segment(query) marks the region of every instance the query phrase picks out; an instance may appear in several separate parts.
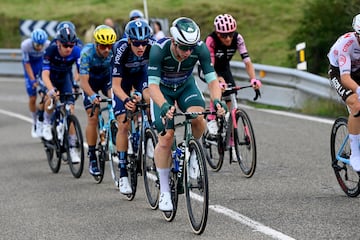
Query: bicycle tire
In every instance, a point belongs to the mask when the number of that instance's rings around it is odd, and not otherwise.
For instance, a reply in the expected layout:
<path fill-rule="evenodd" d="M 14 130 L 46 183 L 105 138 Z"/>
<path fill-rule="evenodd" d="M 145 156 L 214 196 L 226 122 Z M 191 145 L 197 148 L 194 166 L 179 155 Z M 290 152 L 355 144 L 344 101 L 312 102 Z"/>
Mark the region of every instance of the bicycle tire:
<path fill-rule="evenodd" d="M 224 159 L 225 149 L 224 143 L 221 134 L 211 135 L 207 132 L 203 135 L 203 147 L 205 154 L 207 162 L 210 167 L 214 172 L 218 172 L 221 168 L 223 164 Z"/>
<path fill-rule="evenodd" d="M 106 147 L 101 145 L 101 144 L 99 141 L 98 148 L 98 159 L 97 161 L 100 173 L 100 175 L 93 176 L 93 179 L 94 177 L 96 183 L 99 184 L 103 181 L 104 176 L 105 172 L 105 163 L 107 156 L 107 154 Z"/>
<path fill-rule="evenodd" d="M 50 168 L 53 173 L 58 173 L 60 169 L 61 165 L 61 148 L 60 144 L 57 139 L 58 139 L 56 128 L 56 122 L 55 120 L 52 126 L 52 131 L 53 139 L 50 141 L 43 139 L 44 147 L 47 158 L 48 163 Z"/>
<path fill-rule="evenodd" d="M 184 178 L 185 196 L 188 216 L 192 229 L 194 233 L 199 235 L 203 233 L 206 227 L 209 205 L 208 180 L 205 158 L 206 158 L 202 148 L 199 142 L 195 139 L 190 139 L 188 146 L 189 152 L 190 154 L 188 160 L 185 164 Z M 196 155 L 196 160 L 192 157 Z"/>
<path fill-rule="evenodd" d="M 113 119 L 110 123 L 110 130 L 108 133 L 107 142 L 108 150 L 108 154 L 110 170 L 113 182 L 114 182 L 116 188 L 119 188 L 119 170 L 118 166 L 119 162 L 118 157 L 116 146 L 117 123 L 117 121 Z"/>
<path fill-rule="evenodd" d="M 160 191 L 159 186 L 160 188 L 159 180 L 155 164 L 154 157 L 154 150 L 157 143 L 157 136 L 155 132 L 152 128 L 145 129 L 144 139 L 141 147 L 142 149 L 142 155 L 141 153 L 143 168 L 143 174 L 144 186 L 147 199 L 151 209 L 156 210 L 158 207 L 159 193 Z"/>
<path fill-rule="evenodd" d="M 169 182 L 170 189 L 171 193 L 171 197 L 173 206 L 173 210 L 171 211 L 164 211 L 162 212 L 164 217 L 167 222 L 170 222 L 174 220 L 177 212 L 178 200 L 178 190 L 177 188 L 178 184 L 178 180 L 177 173 L 173 171 L 170 171 Z"/>
<path fill-rule="evenodd" d="M 347 164 L 337 159 L 337 155 L 345 140 L 348 135 L 348 130 L 347 126 L 348 122 L 347 118 L 343 117 L 338 117 L 334 122 L 331 132 L 330 144 L 331 152 L 331 164 L 335 174 L 337 180 L 341 188 L 347 196 L 352 197 L 357 197 L 360 193 L 360 181 L 359 174 L 355 171 Z M 349 159 L 351 154 L 350 149 L 350 142 L 347 137 L 347 141 L 340 155 L 344 158 Z"/>
<path fill-rule="evenodd" d="M 80 124 L 76 116 L 74 115 L 69 115 L 67 119 L 68 121 L 68 128 L 70 129 L 71 126 L 73 126 L 75 130 L 76 140 L 75 146 L 70 146 L 68 141 L 67 136 L 69 136 L 68 131 L 65 135 L 64 142 L 66 142 L 67 150 L 68 162 L 70 170 L 72 174 L 75 178 L 80 178 L 82 174 L 84 166 L 84 150 L 83 137 Z M 70 147 L 74 147 L 76 148 L 76 152 L 78 153 L 80 158 L 80 162 L 76 164 L 72 162 L 70 155 Z"/>
<path fill-rule="evenodd" d="M 132 193 L 130 194 L 126 194 L 126 197 L 128 201 L 132 201 L 135 197 L 137 188 L 137 156 L 133 155 L 132 156 L 128 156 L 129 159 L 128 160 L 127 168 L 129 177 L 128 176 L 130 187 L 131 185 Z"/>
<path fill-rule="evenodd" d="M 236 155 L 237 161 L 245 177 L 249 178 L 253 176 L 255 172 L 256 167 L 257 157 L 256 144 L 254 131 L 249 117 L 247 113 L 242 109 L 237 109 L 236 112 L 237 129 L 234 129 L 233 134 L 234 132 L 234 144 Z"/>

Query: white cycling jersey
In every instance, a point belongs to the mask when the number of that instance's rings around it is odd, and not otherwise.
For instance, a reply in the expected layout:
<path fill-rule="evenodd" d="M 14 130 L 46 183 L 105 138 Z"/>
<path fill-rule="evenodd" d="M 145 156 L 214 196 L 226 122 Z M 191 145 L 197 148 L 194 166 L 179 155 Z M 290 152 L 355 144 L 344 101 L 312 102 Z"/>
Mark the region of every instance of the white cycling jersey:
<path fill-rule="evenodd" d="M 36 51 L 33 46 L 33 42 L 31 38 L 30 38 L 23 40 L 21 44 L 22 58 L 24 62 L 29 62 L 31 63 L 33 61 L 42 61 L 42 56 L 43 58 L 46 48 L 49 46 L 50 42 L 48 39 L 44 44 L 44 46 L 42 50 L 40 51 Z"/>
<path fill-rule="evenodd" d="M 330 50 L 328 54 L 329 61 L 332 66 L 339 67 L 340 75 L 349 74 L 356 71 L 360 69 L 360 47 L 359 43 L 358 38 L 355 32 L 348 32 L 339 37 L 333 45 Z"/>

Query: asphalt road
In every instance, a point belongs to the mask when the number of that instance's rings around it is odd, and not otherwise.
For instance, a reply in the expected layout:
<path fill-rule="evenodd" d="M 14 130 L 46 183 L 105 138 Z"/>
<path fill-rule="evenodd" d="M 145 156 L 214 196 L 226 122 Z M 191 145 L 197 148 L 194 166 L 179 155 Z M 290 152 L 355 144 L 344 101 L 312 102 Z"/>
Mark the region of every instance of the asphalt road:
<path fill-rule="evenodd" d="M 258 152 L 257 168 L 253 178 L 247 179 L 242 176 L 238 166 L 225 163 L 219 173 L 209 171 L 210 207 L 207 228 L 201 236 L 193 235 L 187 217 L 184 197 L 180 195 L 178 212 L 174 221 L 169 223 L 164 220 L 160 211 L 154 211 L 149 208 L 144 192 L 142 179 L 140 179 L 137 195 L 132 202 L 127 201 L 114 186 L 108 170 L 103 183 L 96 185 L 86 168 L 80 180 L 73 178 L 67 165 L 62 164 L 59 174 L 53 174 L 48 166 L 45 153 L 39 139 L 32 139 L 30 135 L 30 118 L 27 108 L 27 97 L 22 78 L 0 78 L 0 210 L 0 239 L 129 239 L 307 239 L 360 239 L 358 220 L 359 198 L 347 198 L 338 185 L 330 163 L 329 143 L 331 124 L 331 120 L 309 119 L 298 116 L 267 112 L 262 110 L 246 109 L 250 116 L 255 130 Z M 82 107 L 82 103 L 77 101 L 77 113 L 83 128 L 86 124 L 85 112 Z"/>

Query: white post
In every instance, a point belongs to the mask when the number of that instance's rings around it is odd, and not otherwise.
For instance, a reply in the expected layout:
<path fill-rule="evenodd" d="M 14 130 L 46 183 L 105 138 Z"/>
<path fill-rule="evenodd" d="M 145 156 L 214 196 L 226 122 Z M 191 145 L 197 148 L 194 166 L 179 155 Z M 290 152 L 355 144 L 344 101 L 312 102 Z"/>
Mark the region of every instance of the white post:
<path fill-rule="evenodd" d="M 305 57 L 305 52 L 306 44 L 307 43 L 303 42 L 296 45 L 297 57 L 298 61 L 297 68 L 299 70 L 307 70 L 307 63 Z"/>
<path fill-rule="evenodd" d="M 149 20 L 148 16 L 147 1 L 145 0 L 143 0 L 144 9 L 145 19 L 148 20 Z"/>

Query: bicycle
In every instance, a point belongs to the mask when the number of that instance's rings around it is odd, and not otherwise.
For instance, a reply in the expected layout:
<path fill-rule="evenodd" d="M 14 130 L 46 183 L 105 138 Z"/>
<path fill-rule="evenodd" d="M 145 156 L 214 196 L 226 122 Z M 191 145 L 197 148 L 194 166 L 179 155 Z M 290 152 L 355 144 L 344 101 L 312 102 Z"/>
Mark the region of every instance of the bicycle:
<path fill-rule="evenodd" d="M 111 162 L 119 162 L 114 159 L 117 159 L 116 142 L 117 123 L 115 117 L 112 105 L 112 98 L 101 98 L 98 104 L 93 104 L 92 109 L 90 113 L 91 118 L 94 114 L 96 108 L 99 108 L 98 115 L 98 141 L 96 149 L 98 157 L 98 164 L 100 175 L 94 176 L 96 183 L 100 184 L 104 178 L 105 170 L 105 162 L 111 159 L 110 163 L 110 167 L 113 166 Z M 101 108 L 100 103 L 107 103 L 105 107 Z M 116 175 L 111 177 L 115 181 L 116 179 Z M 107 118 L 104 116 L 105 112 L 107 112 Z"/>
<path fill-rule="evenodd" d="M 49 166 L 53 173 L 58 173 L 60 169 L 62 157 L 62 153 L 66 153 L 66 160 L 69 165 L 72 175 L 76 178 L 80 178 L 82 174 L 83 170 L 84 162 L 84 152 L 83 137 L 80 124 L 76 116 L 70 113 L 70 105 L 60 102 L 60 100 L 54 100 L 54 98 L 51 98 L 51 102 L 47 109 L 54 109 L 54 113 L 52 119 L 52 130 L 53 140 L 48 141 L 42 138 Z M 72 163 L 70 155 L 70 148 L 75 148 L 75 151 L 79 154 L 80 158 L 80 163 Z M 70 128 L 74 128 L 76 140 L 74 145 L 70 146 L 68 138 Z M 77 96 L 82 93 L 64 93 L 59 95 L 59 97 L 63 96 L 68 99 L 71 96 Z"/>
<path fill-rule="evenodd" d="M 331 154 L 331 164 L 338 182 L 341 188 L 345 193 L 348 197 L 357 197 L 360 193 L 360 180 L 359 173 L 353 170 L 353 169 L 350 165 L 350 161 L 349 161 L 351 153 L 349 136 L 347 124 L 348 124 L 348 119 L 345 117 L 338 117 L 334 122 L 332 127 L 331 134 L 330 142 Z"/>
<path fill-rule="evenodd" d="M 249 117 L 245 110 L 238 106 L 235 92 L 247 88 L 252 88 L 252 84 L 247 86 L 242 86 L 226 87 L 224 93 L 230 93 L 231 105 L 231 110 L 223 117 L 216 117 L 218 128 L 217 134 L 211 134 L 207 130 L 203 136 L 202 141 L 206 155 L 207 162 L 214 172 L 220 171 L 224 161 L 225 150 L 230 152 L 229 163 L 238 162 L 240 168 L 245 176 L 248 178 L 252 177 L 255 172 L 257 157 L 255 137 L 254 131 Z M 260 95 L 260 90 L 255 90 L 254 102 Z"/>
<path fill-rule="evenodd" d="M 192 134 L 191 123 L 191 119 L 199 115 L 215 114 L 213 112 L 206 111 L 204 112 L 196 112 L 174 113 L 174 119 L 178 116 L 183 116 L 186 118 L 180 122 L 175 124 L 175 128 L 184 127 L 184 132 L 183 139 L 178 145 L 176 142 L 176 137 L 174 134 L 173 150 L 172 155 L 173 165 L 170 172 L 169 182 L 173 207 L 173 210 L 168 212 L 164 211 L 163 215 L 166 221 L 170 222 L 174 219 L 177 211 L 178 201 L 178 195 L 185 193 L 186 204 L 188 216 L 193 232 L 199 235 L 203 233 L 206 227 L 209 204 L 208 179 L 205 156 L 202 145 Z M 166 127 L 168 120 L 166 121 L 164 130 L 159 134 L 166 135 Z M 158 175 L 156 181 L 158 184 L 159 182 Z"/>

